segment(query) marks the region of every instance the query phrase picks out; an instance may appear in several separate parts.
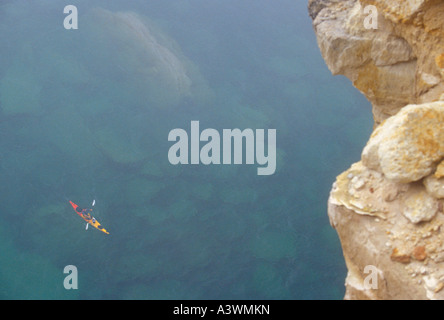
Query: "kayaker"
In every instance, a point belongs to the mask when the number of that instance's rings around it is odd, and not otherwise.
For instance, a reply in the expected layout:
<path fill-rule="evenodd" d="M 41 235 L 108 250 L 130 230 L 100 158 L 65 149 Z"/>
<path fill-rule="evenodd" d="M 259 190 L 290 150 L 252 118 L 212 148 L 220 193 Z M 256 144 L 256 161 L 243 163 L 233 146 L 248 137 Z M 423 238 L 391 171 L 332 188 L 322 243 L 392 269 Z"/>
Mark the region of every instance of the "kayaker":
<path fill-rule="evenodd" d="M 89 220 L 93 219 L 90 213 L 91 211 L 92 213 L 92 209 L 82 209 L 80 212 L 85 219 L 89 221 Z"/>
<path fill-rule="evenodd" d="M 71 201 L 69 201 L 73 208 L 79 216 L 80 216 L 87 222 L 86 225 L 86 231 L 88 228 L 89 224 L 90 224 L 95 228 L 107 234 L 109 234 L 109 233 L 106 229 L 102 227 L 98 221 L 92 216 L 92 213 L 93 209 L 83 209 L 76 204 Z M 95 204 L 95 199 L 92 204 L 93 207 Z"/>

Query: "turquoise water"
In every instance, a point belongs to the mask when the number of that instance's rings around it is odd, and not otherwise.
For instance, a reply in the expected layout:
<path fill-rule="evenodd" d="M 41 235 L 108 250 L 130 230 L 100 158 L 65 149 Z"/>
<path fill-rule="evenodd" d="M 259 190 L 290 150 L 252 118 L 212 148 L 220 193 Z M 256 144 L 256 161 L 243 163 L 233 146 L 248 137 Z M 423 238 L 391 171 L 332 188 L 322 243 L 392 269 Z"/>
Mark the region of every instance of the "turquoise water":
<path fill-rule="evenodd" d="M 358 159 L 372 127 L 370 105 L 345 78 L 331 76 L 320 55 L 304 1 L 282 0 L 258 0 L 70 1 L 78 10 L 78 30 L 65 30 L 63 26 L 65 1 L 17 1 L 3 1 L 0 7 L 0 197 L 0 299 L 342 299 L 344 292 L 345 265 L 336 232 L 329 225 L 326 205 L 331 185 L 337 175 Z M 257 165 L 171 165 L 168 160 L 168 133 L 176 127 L 190 131 L 191 120 L 198 120 L 202 129 L 277 129 L 277 165 L 275 175 L 257 176 Z M 71 200 L 83 207 L 89 207 L 95 198 L 94 216 L 111 234 L 106 235 L 92 228 L 87 231 L 82 219 L 75 214 L 67 200 Z M 78 289 L 65 290 L 63 268 L 72 264 L 78 269 Z"/>

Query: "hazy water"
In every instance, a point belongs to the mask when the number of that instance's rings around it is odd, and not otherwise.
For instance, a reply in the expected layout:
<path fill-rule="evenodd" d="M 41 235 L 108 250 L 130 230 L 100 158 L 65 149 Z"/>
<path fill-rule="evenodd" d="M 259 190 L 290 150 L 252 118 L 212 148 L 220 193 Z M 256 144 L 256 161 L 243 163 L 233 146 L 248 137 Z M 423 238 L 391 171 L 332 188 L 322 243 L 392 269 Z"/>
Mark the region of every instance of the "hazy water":
<path fill-rule="evenodd" d="M 282 0 L 258 0 L 70 1 L 79 9 L 79 30 L 63 29 L 65 1 L 18 1 L 4 1 L 0 8 L 0 259 L 0 299 L 339 299 L 343 297 L 346 271 L 338 238 L 328 222 L 326 203 L 334 177 L 359 158 L 372 127 L 370 106 L 345 78 L 331 76 L 320 55 L 304 1 Z M 176 127 L 189 131 L 191 120 L 199 120 L 201 128 L 277 129 L 277 170 L 273 176 L 257 176 L 256 165 L 193 165 L 173 166 L 168 161 L 168 132 Z M 112 234 L 106 235 L 96 230 L 88 230 L 69 205 L 68 199 L 86 207 L 96 198 L 94 215 Z M 65 290 L 63 269 L 67 264 L 78 267 L 79 290 Z"/>

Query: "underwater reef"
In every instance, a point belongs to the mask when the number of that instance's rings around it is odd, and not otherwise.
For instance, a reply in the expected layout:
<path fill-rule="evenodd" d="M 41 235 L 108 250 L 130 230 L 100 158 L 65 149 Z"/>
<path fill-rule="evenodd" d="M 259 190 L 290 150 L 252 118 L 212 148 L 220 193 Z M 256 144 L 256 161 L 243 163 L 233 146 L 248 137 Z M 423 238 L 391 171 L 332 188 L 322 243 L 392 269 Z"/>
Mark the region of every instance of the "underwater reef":
<path fill-rule="evenodd" d="M 334 140 L 329 129 L 347 122 L 348 112 L 342 112 L 332 125 L 331 116 L 320 115 L 317 127 L 307 120 L 314 116 L 309 109 L 293 109 L 295 99 L 303 106 L 314 101 L 331 101 L 340 89 L 354 94 L 346 85 L 331 86 L 326 76 L 329 70 L 319 67 L 314 71 L 309 65 L 323 65 L 314 38 L 306 36 L 312 28 L 303 7 L 299 12 L 307 19 L 300 25 L 290 10 L 283 28 L 270 29 L 262 14 L 251 14 L 252 8 L 265 13 L 263 6 L 254 1 L 229 6 L 206 1 L 203 7 L 186 1 L 135 1 L 130 4 L 119 1 L 102 1 L 104 8 L 96 7 L 98 2 L 83 1 L 78 30 L 65 30 L 61 25 L 63 15 L 59 5 L 49 2 L 12 1 L 0 11 L 0 36 L 4 45 L 0 46 L 0 146 L 4 155 L 0 162 L 0 203 L 1 299 L 277 299 L 342 297 L 343 288 L 337 289 L 345 273 L 338 246 L 335 233 L 329 226 L 324 204 L 319 204 L 318 193 L 328 194 L 328 180 L 333 178 L 335 170 L 319 165 L 319 142 Z M 214 128 L 278 128 L 280 142 L 276 152 L 278 168 L 266 183 L 258 178 L 255 166 L 172 166 L 168 160 L 168 134 L 172 128 L 182 128 L 198 119 L 206 126 Z M 109 232 L 109 236 L 86 228 L 67 200 L 71 200 L 84 207 L 96 200 L 94 215 Z M 64 290 L 65 265 L 76 265 L 79 276 L 79 290 Z M 323 154 L 338 167 L 344 158 L 332 158 L 343 149 L 335 147 Z M 234 21 L 228 24 L 220 13 L 221 8 L 227 9 Z M 356 130 L 347 128 L 342 132 L 354 137 Z M 325 182 L 315 181 L 313 174 L 323 175 Z M 295 127 L 298 131 L 300 144 L 294 141 Z M 293 33 L 299 24 L 305 32 Z M 294 184 L 307 179 L 311 184 Z M 255 19 L 244 20 L 247 13 Z"/>
<path fill-rule="evenodd" d="M 443 1 L 427 0 L 404 1 L 398 0 L 383 1 L 379 0 L 309 0 L 308 5 L 321 54 L 333 75 L 345 75 L 353 84 L 372 104 L 375 128 L 362 153 L 361 160 L 339 175 L 333 185 L 328 204 L 328 212 L 331 224 L 339 235 L 348 272 L 345 282 L 346 290 L 344 299 L 444 299 L 444 236 L 442 230 L 444 222 L 444 95 L 444 5 Z M 364 21 L 369 15 L 368 6 L 377 10 L 377 28 L 366 28 Z M 377 273 L 372 285 L 368 286 L 369 266 Z"/>

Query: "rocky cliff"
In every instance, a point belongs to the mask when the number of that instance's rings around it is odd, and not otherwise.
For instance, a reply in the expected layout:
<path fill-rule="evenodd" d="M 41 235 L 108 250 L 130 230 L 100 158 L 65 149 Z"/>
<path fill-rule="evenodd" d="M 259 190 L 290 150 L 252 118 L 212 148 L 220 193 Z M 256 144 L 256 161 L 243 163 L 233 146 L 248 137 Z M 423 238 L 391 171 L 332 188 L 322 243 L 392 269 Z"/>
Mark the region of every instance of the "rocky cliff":
<path fill-rule="evenodd" d="M 372 104 L 375 123 L 375 129 L 362 153 L 361 161 L 352 165 L 350 169 L 338 176 L 329 199 L 329 216 L 332 225 L 338 232 L 348 270 L 345 299 L 444 299 L 444 293 L 444 155 L 444 18 L 444 2 L 440 0 L 309 0 L 308 6 L 322 55 L 332 73 L 346 75 Z"/>

